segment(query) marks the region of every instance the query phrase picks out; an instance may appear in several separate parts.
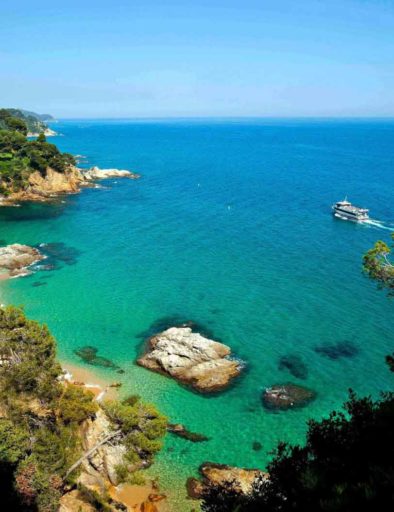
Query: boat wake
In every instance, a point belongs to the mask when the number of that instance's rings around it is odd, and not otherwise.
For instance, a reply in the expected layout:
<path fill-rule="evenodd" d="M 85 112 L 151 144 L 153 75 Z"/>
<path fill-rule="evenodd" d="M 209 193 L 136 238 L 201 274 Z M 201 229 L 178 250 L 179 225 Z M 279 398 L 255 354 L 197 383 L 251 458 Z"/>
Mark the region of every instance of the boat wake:
<path fill-rule="evenodd" d="M 370 219 L 363 221 L 363 224 L 369 225 L 375 227 L 382 229 L 387 230 L 394 232 L 394 226 L 390 226 L 384 223 L 374 219 Z"/>

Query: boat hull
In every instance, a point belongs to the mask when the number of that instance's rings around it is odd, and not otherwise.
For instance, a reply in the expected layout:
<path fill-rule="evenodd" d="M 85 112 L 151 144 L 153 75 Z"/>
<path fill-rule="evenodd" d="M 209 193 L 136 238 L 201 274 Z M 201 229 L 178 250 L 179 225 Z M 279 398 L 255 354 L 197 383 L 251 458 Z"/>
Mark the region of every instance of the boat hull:
<path fill-rule="evenodd" d="M 333 215 L 337 218 L 343 220 L 347 220 L 358 223 L 362 223 L 368 221 L 370 217 L 366 216 L 360 216 L 358 217 L 354 215 L 346 213 L 347 212 L 340 212 L 333 210 Z"/>

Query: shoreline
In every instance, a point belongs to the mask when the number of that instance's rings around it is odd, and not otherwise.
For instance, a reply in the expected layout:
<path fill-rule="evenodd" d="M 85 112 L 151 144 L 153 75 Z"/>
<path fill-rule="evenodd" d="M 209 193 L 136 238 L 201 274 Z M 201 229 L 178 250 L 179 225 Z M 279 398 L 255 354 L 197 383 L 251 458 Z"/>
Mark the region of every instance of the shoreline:
<path fill-rule="evenodd" d="M 109 492 L 112 498 L 124 504 L 129 512 L 144 512 L 147 508 L 147 503 L 152 505 L 151 512 L 171 512 L 169 506 L 167 489 L 162 490 L 155 479 L 146 474 L 146 482 L 140 485 L 125 483 L 110 487 Z M 83 387 L 94 394 L 94 400 L 98 402 L 105 400 L 120 400 L 118 395 L 120 387 L 113 386 L 114 382 L 96 374 L 92 369 L 81 366 L 74 363 L 69 363 L 63 359 L 60 362 L 64 375 L 64 381 L 79 387 Z"/>
<path fill-rule="evenodd" d="M 74 363 L 70 363 L 62 359 L 60 362 L 63 371 L 68 374 L 65 380 L 77 386 L 86 388 L 86 389 L 94 394 L 97 401 L 104 399 L 118 399 L 117 393 L 120 387 L 113 387 L 113 380 L 108 380 L 98 375 L 92 370 L 78 365 Z"/>

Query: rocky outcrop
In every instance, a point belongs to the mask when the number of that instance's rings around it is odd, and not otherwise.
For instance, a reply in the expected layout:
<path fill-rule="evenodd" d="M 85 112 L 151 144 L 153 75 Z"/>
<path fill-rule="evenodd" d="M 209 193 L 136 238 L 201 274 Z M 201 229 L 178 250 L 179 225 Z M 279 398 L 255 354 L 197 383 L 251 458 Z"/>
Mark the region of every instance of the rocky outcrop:
<path fill-rule="evenodd" d="M 84 178 L 79 169 L 75 167 L 71 167 L 62 173 L 56 171 L 50 168 L 47 169 L 45 177 L 44 177 L 38 172 L 32 173 L 29 177 L 29 185 L 28 192 L 39 195 L 49 196 L 55 194 L 70 193 L 74 193 L 79 191 L 81 185 L 84 182 Z"/>
<path fill-rule="evenodd" d="M 223 344 L 204 337 L 197 333 L 193 333 L 190 327 L 172 327 L 152 337 L 148 342 L 147 352 L 137 360 L 138 364 L 153 371 L 164 374 L 192 387 L 199 392 L 206 393 L 222 390 L 228 386 L 233 378 L 239 375 L 241 371 L 241 366 L 240 362 L 229 358 L 231 351 L 229 347 Z"/>
<path fill-rule="evenodd" d="M 42 133 L 47 137 L 57 136 L 59 134 L 53 130 L 49 128 L 45 128 L 43 131 L 39 132 L 29 132 L 27 133 L 27 137 L 37 137 Z"/>
<path fill-rule="evenodd" d="M 316 397 L 316 392 L 305 387 L 289 383 L 272 386 L 264 390 L 262 397 L 264 406 L 269 409 L 280 410 L 286 410 L 292 408 L 305 406 Z"/>
<path fill-rule="evenodd" d="M 83 172 L 84 177 L 88 180 L 97 180 L 111 178 L 116 177 L 120 177 L 120 178 L 124 177 L 132 179 L 136 179 L 140 178 L 140 175 L 127 170 L 122 170 L 110 168 L 108 169 L 101 169 L 95 166 Z"/>
<path fill-rule="evenodd" d="M 36 249 L 27 245 L 17 244 L 13 244 L 4 247 L 0 247 L 0 274 L 6 277 L 15 277 L 29 274 L 29 267 L 34 263 L 44 258 L 44 256 Z"/>
<path fill-rule="evenodd" d="M 7 197 L 2 199 L 2 204 L 12 204 L 18 201 L 47 201 L 58 195 L 63 194 L 75 193 L 79 192 L 81 187 L 89 184 L 78 168 L 71 166 L 63 172 L 59 172 L 49 167 L 44 176 L 38 171 L 31 173 L 28 179 L 28 186 L 24 189 L 17 192 L 11 192 Z"/>
<path fill-rule="evenodd" d="M 189 431 L 184 425 L 180 424 L 167 424 L 167 431 L 179 437 L 183 438 L 192 442 L 201 442 L 208 441 L 209 437 L 205 436 L 205 435 Z"/>
<path fill-rule="evenodd" d="M 111 443 L 106 443 L 98 448 L 90 457 L 83 462 L 83 467 L 88 474 L 92 474 L 92 469 L 100 474 L 100 476 L 108 480 L 115 486 L 119 483 L 115 467 L 123 463 L 123 458 L 126 452 L 126 447 L 121 444 Z M 109 435 L 112 430 L 111 425 L 107 417 L 103 411 L 99 409 L 94 420 L 89 420 L 85 426 L 83 438 L 83 445 L 84 451 L 88 451 L 96 445 L 104 438 Z"/>
<path fill-rule="evenodd" d="M 74 490 L 65 494 L 64 494 L 60 500 L 58 512 L 97 512 L 97 508 L 87 502 L 80 491 Z"/>
<path fill-rule="evenodd" d="M 188 479 L 186 485 L 189 498 L 201 499 L 206 491 L 211 487 L 218 487 L 229 488 L 239 494 L 248 494 L 252 492 L 254 485 L 258 482 L 267 480 L 270 475 L 257 469 L 247 469 L 224 465 L 211 463 L 205 463 L 200 466 L 199 471 L 202 479 L 192 478 Z"/>
<path fill-rule="evenodd" d="M 72 165 L 62 173 L 48 167 L 44 175 L 37 171 L 30 174 L 27 187 L 15 193 L 10 189 L 7 196 L 0 196 L 0 204 L 6 205 L 13 204 L 18 201 L 48 201 L 59 195 L 77 193 L 84 187 L 92 187 L 94 181 L 113 177 L 126 177 L 132 179 L 137 179 L 141 176 L 128 170 L 108 169 L 99 169 L 97 166 L 87 170 L 80 169 Z"/>

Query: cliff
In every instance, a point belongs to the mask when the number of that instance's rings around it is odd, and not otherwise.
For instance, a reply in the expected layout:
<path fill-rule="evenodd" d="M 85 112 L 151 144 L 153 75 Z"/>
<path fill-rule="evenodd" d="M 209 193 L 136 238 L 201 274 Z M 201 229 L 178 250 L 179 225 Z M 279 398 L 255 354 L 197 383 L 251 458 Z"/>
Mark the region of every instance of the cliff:
<path fill-rule="evenodd" d="M 37 512 L 57 512 L 65 495 L 62 511 L 73 511 L 71 503 L 82 502 L 86 504 L 86 510 L 105 510 L 110 511 L 125 510 L 124 506 L 111 497 L 108 491 L 121 483 L 134 481 L 136 472 L 150 465 L 156 452 L 161 448 L 161 438 L 165 435 L 167 421 L 155 408 L 132 397 L 121 402 L 116 401 L 98 402 L 94 395 L 83 387 L 66 379 L 56 359 L 55 341 L 46 327 L 26 318 L 21 309 L 9 307 L 0 309 L 0 438 L 2 489 L 2 505 L 5 510 L 29 510 Z"/>

